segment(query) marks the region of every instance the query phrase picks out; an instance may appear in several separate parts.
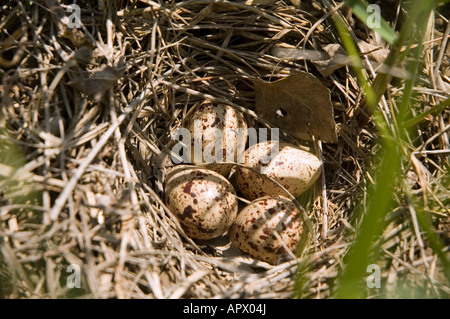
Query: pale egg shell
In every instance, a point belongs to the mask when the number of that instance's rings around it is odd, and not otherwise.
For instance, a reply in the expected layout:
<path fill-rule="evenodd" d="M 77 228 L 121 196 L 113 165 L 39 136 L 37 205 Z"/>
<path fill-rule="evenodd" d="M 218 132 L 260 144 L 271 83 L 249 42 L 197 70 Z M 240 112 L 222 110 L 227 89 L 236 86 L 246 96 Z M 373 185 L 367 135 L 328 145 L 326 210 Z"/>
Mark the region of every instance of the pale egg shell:
<path fill-rule="evenodd" d="M 290 250 L 294 252 L 299 242 L 302 229 L 302 222 L 300 212 L 291 200 L 282 196 L 265 196 L 252 202 L 242 209 L 229 231 L 229 236 L 231 241 L 234 246 L 244 253 L 268 263 L 275 264 L 281 260 L 286 259 L 289 255 L 280 239 L 284 242 L 285 246 Z M 278 233 L 278 239 L 275 233 Z"/>
<path fill-rule="evenodd" d="M 238 204 L 235 192 L 233 186 L 221 175 L 216 172 L 206 169 L 188 165 L 179 165 L 172 168 L 166 175 L 165 188 L 165 200 L 167 206 L 177 218 L 188 236 L 197 239 L 211 239 L 224 234 L 233 222 L 237 214 Z"/>
<path fill-rule="evenodd" d="M 244 165 L 248 166 L 256 170 L 257 172 L 251 170 L 244 167 L 238 167 L 236 173 L 236 183 L 239 190 L 244 197 L 251 200 L 268 195 L 278 195 L 287 196 L 286 192 L 275 183 L 262 175 L 266 175 L 272 178 L 285 188 L 295 197 L 299 196 L 315 183 L 321 174 L 321 168 L 322 164 L 319 158 L 313 154 L 302 150 L 288 143 L 273 141 L 265 141 L 253 145 L 245 152 L 241 161 Z"/>
<path fill-rule="evenodd" d="M 191 137 L 191 162 L 195 164 L 204 163 L 211 163 L 205 167 L 225 175 L 230 172 L 232 165 L 220 164 L 213 164 L 217 162 L 236 162 L 244 152 L 247 138 L 247 131 L 248 127 L 243 114 L 231 106 L 222 104 L 214 104 L 210 102 L 205 102 L 195 107 L 189 112 L 184 121 L 183 126 L 189 130 Z"/>

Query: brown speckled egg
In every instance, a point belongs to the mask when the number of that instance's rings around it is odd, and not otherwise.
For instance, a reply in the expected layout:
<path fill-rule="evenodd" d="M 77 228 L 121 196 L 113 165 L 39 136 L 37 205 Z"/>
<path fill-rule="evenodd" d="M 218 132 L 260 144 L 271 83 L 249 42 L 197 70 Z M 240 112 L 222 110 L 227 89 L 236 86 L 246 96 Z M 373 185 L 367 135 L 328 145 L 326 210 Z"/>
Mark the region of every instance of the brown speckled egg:
<path fill-rule="evenodd" d="M 265 141 L 253 145 L 245 152 L 242 160 L 243 164 L 257 170 L 257 173 L 251 170 L 243 167 L 238 167 L 236 174 L 236 182 L 239 190 L 245 198 L 251 200 L 268 195 L 288 195 L 278 185 L 263 176 L 263 174 L 268 176 L 274 179 L 290 192 L 295 198 L 304 192 L 317 181 L 321 173 L 321 162 L 318 157 L 308 152 L 302 150 L 288 143 L 272 141 Z"/>
<path fill-rule="evenodd" d="M 230 239 L 234 246 L 246 254 L 269 263 L 275 264 L 289 255 L 280 240 L 281 239 L 285 244 L 288 249 L 294 252 L 300 239 L 300 234 L 302 230 L 302 224 L 300 212 L 293 202 L 287 198 L 282 196 L 265 196 L 254 201 L 247 205 L 238 215 L 229 232 Z M 275 234 L 279 234 L 279 239 Z"/>
<path fill-rule="evenodd" d="M 238 207 L 238 203 L 233 186 L 221 175 L 213 171 L 206 169 L 188 165 L 180 165 L 172 168 L 166 175 L 165 188 L 165 199 L 167 207 L 173 212 L 180 222 L 187 235 L 196 239 L 211 239 L 224 234 L 236 218 Z"/>
<path fill-rule="evenodd" d="M 235 162 L 244 153 L 247 137 L 247 125 L 244 117 L 241 113 L 231 106 L 222 104 L 214 104 L 210 102 L 205 102 L 195 107 L 189 112 L 184 121 L 183 126 L 188 129 L 191 135 L 191 162 L 195 164 L 204 163 L 227 162 Z M 211 164 L 205 167 L 225 175 L 230 172 L 232 165 L 220 164 Z"/>

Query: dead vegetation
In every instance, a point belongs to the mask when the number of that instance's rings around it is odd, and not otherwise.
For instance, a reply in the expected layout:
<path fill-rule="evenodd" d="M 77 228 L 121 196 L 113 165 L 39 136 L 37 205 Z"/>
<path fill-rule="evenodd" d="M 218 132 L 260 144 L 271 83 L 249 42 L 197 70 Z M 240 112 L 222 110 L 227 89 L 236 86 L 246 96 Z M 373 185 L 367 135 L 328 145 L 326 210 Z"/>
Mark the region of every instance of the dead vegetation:
<path fill-rule="evenodd" d="M 58 298 L 62 297 L 127 298 L 286 298 L 296 295 L 294 275 L 299 270 L 297 259 L 273 266 L 235 254 L 224 237 L 214 241 L 193 241 L 185 236 L 177 221 L 162 201 L 162 177 L 171 133 L 192 105 L 206 98 L 241 106 L 252 126 L 264 125 L 254 111 L 255 92 L 252 80 L 274 81 L 302 71 L 311 73 L 330 89 L 338 138 L 336 143 L 310 144 L 325 160 L 325 178 L 317 184 L 310 201 L 314 238 L 301 261 L 306 277 L 303 287 L 303 298 L 325 298 L 330 296 L 344 256 L 353 239 L 355 220 L 361 218 L 353 213 L 356 203 L 364 203 L 364 192 L 370 179 L 367 164 L 371 155 L 376 153 L 376 133 L 371 120 L 364 126 L 359 125 L 361 92 L 349 67 L 275 55 L 273 48 L 305 49 L 323 52 L 328 45 L 340 43 L 329 16 L 332 11 L 342 12 L 357 37 L 376 48 L 388 49 L 373 33 L 349 14 L 344 5 L 327 1 L 307 1 L 299 8 L 293 1 L 206 1 L 76 1 L 81 10 L 82 28 L 69 28 L 67 5 L 55 0 L 38 2 L 7 1 L 1 5 L 0 24 L 0 96 L 2 105 L 0 187 L 0 296 L 8 298 Z M 442 296 L 450 292 L 437 258 L 416 226 L 413 213 L 393 194 L 398 205 L 391 215 L 381 243 L 384 254 L 381 261 L 383 286 L 389 288 L 381 295 Z M 448 110 L 436 116 L 429 116 L 417 126 L 421 145 L 414 154 L 409 172 L 405 179 L 414 195 L 422 199 L 438 232 L 449 246 Z M 448 19 L 436 12 L 436 20 L 431 22 L 425 63 L 430 67 L 417 97 L 426 107 L 437 104 L 449 91 Z M 73 279 L 69 264 L 81 270 L 81 288 L 68 288 L 67 282 Z M 399 8 L 390 21 L 401 21 L 402 10 L 397 1 L 390 1 Z M 368 288 L 367 297 L 376 297 L 380 290 Z M 417 282 L 422 290 L 408 291 L 412 282 Z M 371 61 L 378 59 L 377 49 L 372 49 Z M 283 137 L 291 142 L 294 138 L 288 134 Z M 387 97 L 402 93 L 391 91 Z"/>

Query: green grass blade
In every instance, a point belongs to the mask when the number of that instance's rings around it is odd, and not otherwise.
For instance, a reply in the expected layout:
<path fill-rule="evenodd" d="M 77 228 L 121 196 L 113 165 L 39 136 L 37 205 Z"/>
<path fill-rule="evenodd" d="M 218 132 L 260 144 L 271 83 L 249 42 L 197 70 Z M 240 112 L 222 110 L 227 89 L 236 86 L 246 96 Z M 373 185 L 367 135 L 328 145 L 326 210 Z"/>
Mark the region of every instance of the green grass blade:
<path fill-rule="evenodd" d="M 381 135 L 389 135 L 387 123 L 381 113 L 377 111 L 377 106 L 386 88 L 389 81 L 387 79 L 386 80 L 377 84 L 384 84 L 383 88 L 380 87 L 376 88 L 371 85 L 366 71 L 365 70 L 361 59 L 359 55 L 359 51 L 356 45 L 352 39 L 343 20 L 339 15 L 335 15 L 334 19 L 336 27 L 343 45 L 348 54 L 359 84 L 362 88 L 364 92 L 364 99 L 376 123 Z"/>
<path fill-rule="evenodd" d="M 18 145 L 8 131 L 5 119 L 0 116 L 0 194 L 0 205 L 7 203 L 21 204 L 32 203 L 36 201 L 38 197 L 38 192 L 36 189 L 34 184 L 26 178 L 28 177 L 26 173 L 21 173 L 20 170 L 25 163 L 25 159 Z"/>
<path fill-rule="evenodd" d="M 366 102 L 371 111 L 380 136 L 382 153 L 378 158 L 372 159 L 375 166 L 373 173 L 375 183 L 367 193 L 367 207 L 365 211 L 359 208 L 362 219 L 353 244 L 344 259 L 344 268 L 342 273 L 337 279 L 337 287 L 335 293 L 336 298 L 359 298 L 363 296 L 364 277 L 368 275 L 367 266 L 379 256 L 380 250 L 374 244 L 384 231 L 384 223 L 386 215 L 392 208 L 392 194 L 400 188 L 398 182 L 402 173 L 402 134 L 405 124 L 415 124 L 428 114 L 422 114 L 412 120 L 406 119 L 414 97 L 414 88 L 418 72 L 421 67 L 422 42 L 430 14 L 437 1 L 416 1 L 410 11 L 410 15 L 391 49 L 391 52 L 385 62 L 387 66 L 397 65 L 408 57 L 412 57 L 406 67 L 412 76 L 404 81 L 403 93 L 398 105 L 398 113 L 393 114 L 395 122 L 399 125 L 395 133 L 388 129 L 377 106 L 390 81 L 390 76 L 386 74 L 378 74 L 371 87 L 367 79 L 359 68 L 354 69 L 359 83 L 364 90 Z M 449 275 L 449 262 L 442 249 L 442 245 L 437 236 L 432 230 L 429 222 L 424 213 L 419 213 L 418 218 L 420 227 L 425 230 L 430 241 L 430 245 L 444 266 L 447 278 Z M 357 50 L 341 18 L 336 18 L 335 21 L 342 43 L 353 60 L 357 58 Z M 450 102 L 444 101 L 434 109 L 433 113 L 441 110 Z M 361 1 L 345 1 L 355 4 L 356 8 L 362 8 Z M 359 66 L 358 61 L 354 60 L 352 65 Z M 401 48 L 406 46 L 406 51 Z"/>
<path fill-rule="evenodd" d="M 367 103 L 373 106 L 375 101 L 374 93 L 371 87 L 361 59 L 359 55 L 359 51 L 357 47 L 351 37 L 342 18 L 338 15 L 335 15 L 334 18 L 335 24 L 339 34 L 344 47 L 346 50 L 351 62 L 350 65 L 352 65 L 358 81 L 365 93 L 365 96 Z"/>
<path fill-rule="evenodd" d="M 399 116 L 403 118 L 400 123 L 404 129 L 419 123 L 422 119 L 431 114 L 437 115 L 450 105 L 450 99 L 447 99 L 431 109 L 411 119 L 403 119 L 409 112 L 410 105 L 415 93 L 413 89 L 416 82 L 416 78 L 422 62 L 421 55 L 423 47 L 422 43 L 424 39 L 428 21 L 434 7 L 440 1 L 427 1 L 423 0 L 416 3 L 418 6 L 412 9 L 416 27 L 414 33 L 411 37 L 408 45 L 411 47 L 415 44 L 419 44 L 411 50 L 411 54 L 412 58 L 407 65 L 407 69 L 413 76 L 405 81 L 401 102 L 398 106 L 399 112 Z M 416 212 L 419 227 L 424 230 L 431 248 L 441 262 L 444 269 L 444 275 L 450 283 L 450 261 L 444 251 L 444 246 L 434 230 L 426 213 L 421 206 L 414 202 L 407 189 L 403 190 L 407 197 L 409 202 L 414 204 L 414 208 Z"/>
<path fill-rule="evenodd" d="M 386 21 L 380 16 L 378 11 L 370 10 L 376 7 L 369 7 L 369 5 L 366 1 L 362 0 L 343 0 L 352 10 L 354 14 L 370 28 L 375 31 L 388 43 L 392 44 L 396 41 L 397 36 L 395 32 Z M 378 23 L 366 23 L 372 20 L 375 19 Z"/>
<path fill-rule="evenodd" d="M 377 254 L 371 249 L 375 240 L 383 232 L 383 223 L 385 215 L 391 207 L 392 202 L 391 197 L 394 187 L 393 179 L 399 173 L 400 167 L 400 163 L 396 141 L 390 137 L 390 133 L 380 113 L 376 108 L 377 102 L 374 92 L 367 77 L 363 72 L 362 68 L 355 67 L 354 70 L 357 75 L 358 81 L 361 86 L 364 90 L 367 103 L 371 110 L 380 133 L 384 139 L 382 141 L 384 153 L 382 157 L 381 162 L 374 173 L 375 177 L 375 184 L 369 194 L 369 203 L 366 211 L 362 212 L 363 218 L 357 235 L 354 243 L 345 259 L 345 268 L 338 281 L 338 287 L 336 293 L 336 297 L 341 298 L 356 298 L 361 297 L 361 284 L 364 284 L 363 277 L 367 276 L 367 267 Z M 340 38 L 352 61 L 354 66 L 362 65 L 356 46 L 352 40 L 344 23 L 340 17 L 336 15 L 335 22 Z"/>
<path fill-rule="evenodd" d="M 336 293 L 336 298 L 363 298 L 361 286 L 364 285 L 364 277 L 368 276 L 367 269 L 368 265 L 377 258 L 379 251 L 373 249 L 373 245 L 376 239 L 380 237 L 384 229 L 384 223 L 385 217 L 392 207 L 392 194 L 395 189 L 395 177 L 398 176 L 400 169 L 400 159 L 395 141 L 387 139 L 383 145 L 384 152 L 382 161 L 375 171 L 375 184 L 369 192 L 368 205 L 365 212 L 355 240 L 350 250 L 344 260 L 345 264 L 344 270 L 338 281 L 338 287 Z"/>
<path fill-rule="evenodd" d="M 424 14 L 428 17 L 430 15 L 423 12 L 429 12 L 439 1 L 435 1 L 420 0 L 415 2 L 413 8 L 408 9 L 408 19 L 406 19 L 394 44 L 390 46 L 390 51 L 384 62 L 384 64 L 388 69 L 397 65 L 401 64 L 408 55 L 410 51 L 410 46 L 417 43 L 410 43 L 412 33 L 416 28 L 418 22 Z M 375 103 L 379 102 L 392 78 L 389 71 L 387 72 L 378 73 L 372 85 L 375 95 Z M 409 43 L 405 50 L 404 46 Z M 416 74 L 417 69 L 413 70 Z"/>
<path fill-rule="evenodd" d="M 423 112 L 416 116 L 408 120 L 404 123 L 404 127 L 407 128 L 414 126 L 420 123 L 421 122 L 429 115 L 435 116 L 439 114 L 445 110 L 446 108 L 450 107 L 450 98 L 447 98 L 447 99 L 435 106 L 428 110 Z"/>
<path fill-rule="evenodd" d="M 445 246 L 442 241 L 438 236 L 429 219 L 426 212 L 416 203 L 413 202 L 412 197 L 408 194 L 410 197 L 410 201 L 414 203 L 414 210 L 415 209 L 419 226 L 425 233 L 428 242 L 431 248 L 441 262 L 444 271 L 443 272 L 449 284 L 450 282 L 450 260 L 448 256 L 445 252 Z"/>

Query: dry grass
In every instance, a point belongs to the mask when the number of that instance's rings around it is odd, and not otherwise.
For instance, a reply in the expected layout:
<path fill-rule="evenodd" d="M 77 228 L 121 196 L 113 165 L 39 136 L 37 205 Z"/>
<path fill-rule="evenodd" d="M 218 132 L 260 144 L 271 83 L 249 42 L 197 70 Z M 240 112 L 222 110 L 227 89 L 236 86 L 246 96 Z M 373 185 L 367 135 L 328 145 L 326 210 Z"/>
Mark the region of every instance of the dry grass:
<path fill-rule="evenodd" d="M 56 0 L 37 3 L 9 1 L 1 5 L 0 26 L 2 126 L 3 152 L 0 187 L 0 296 L 10 298 L 56 298 L 61 297 L 132 298 L 287 298 L 295 295 L 294 275 L 298 269 L 298 259 L 273 266 L 238 255 L 224 238 L 213 241 L 193 241 L 185 236 L 177 221 L 162 201 L 162 180 L 171 133 L 191 106 L 207 97 L 241 106 L 252 126 L 263 125 L 252 110 L 254 98 L 252 79 L 275 80 L 301 70 L 313 73 L 331 90 L 339 139 L 338 143 L 324 145 L 320 151 L 325 163 L 325 179 L 317 184 L 311 199 L 310 217 L 314 224 L 315 237 L 302 260 L 308 265 L 303 297 L 329 298 L 354 233 L 356 203 L 363 203 L 368 173 L 367 161 L 376 151 L 376 134 L 372 122 L 360 128 L 357 118 L 361 93 L 349 68 L 342 68 L 325 79 L 310 62 L 282 59 L 271 55 L 271 49 L 278 45 L 317 49 L 326 44 L 339 42 L 330 19 L 318 20 L 337 5 L 327 1 L 310 3 L 299 9 L 287 1 L 275 1 L 262 6 L 237 2 L 186 1 L 174 3 L 159 1 L 79 1 L 83 28 L 68 29 L 63 18 L 69 15 Z M 383 282 L 391 291 L 404 289 L 398 283 L 418 281 L 428 296 L 438 296 L 450 289 L 443 279 L 439 263 L 414 223 L 414 212 L 398 204 L 383 237 Z M 448 111 L 428 119 L 419 126 L 421 142 L 406 178 L 413 194 L 425 202 L 435 225 L 445 238 L 448 252 Z M 444 43 L 449 34 L 448 21 L 437 15 L 438 25 L 432 25 L 426 62 L 432 75 L 419 91 L 425 105 L 434 105 L 448 95 L 449 79 L 448 47 Z M 69 264 L 78 265 L 82 272 L 81 289 L 69 289 L 66 284 Z M 364 25 L 348 20 L 359 37 L 369 41 L 370 32 Z M 371 289 L 368 296 L 373 297 L 380 291 Z M 36 191 L 24 198 L 30 187 Z"/>

